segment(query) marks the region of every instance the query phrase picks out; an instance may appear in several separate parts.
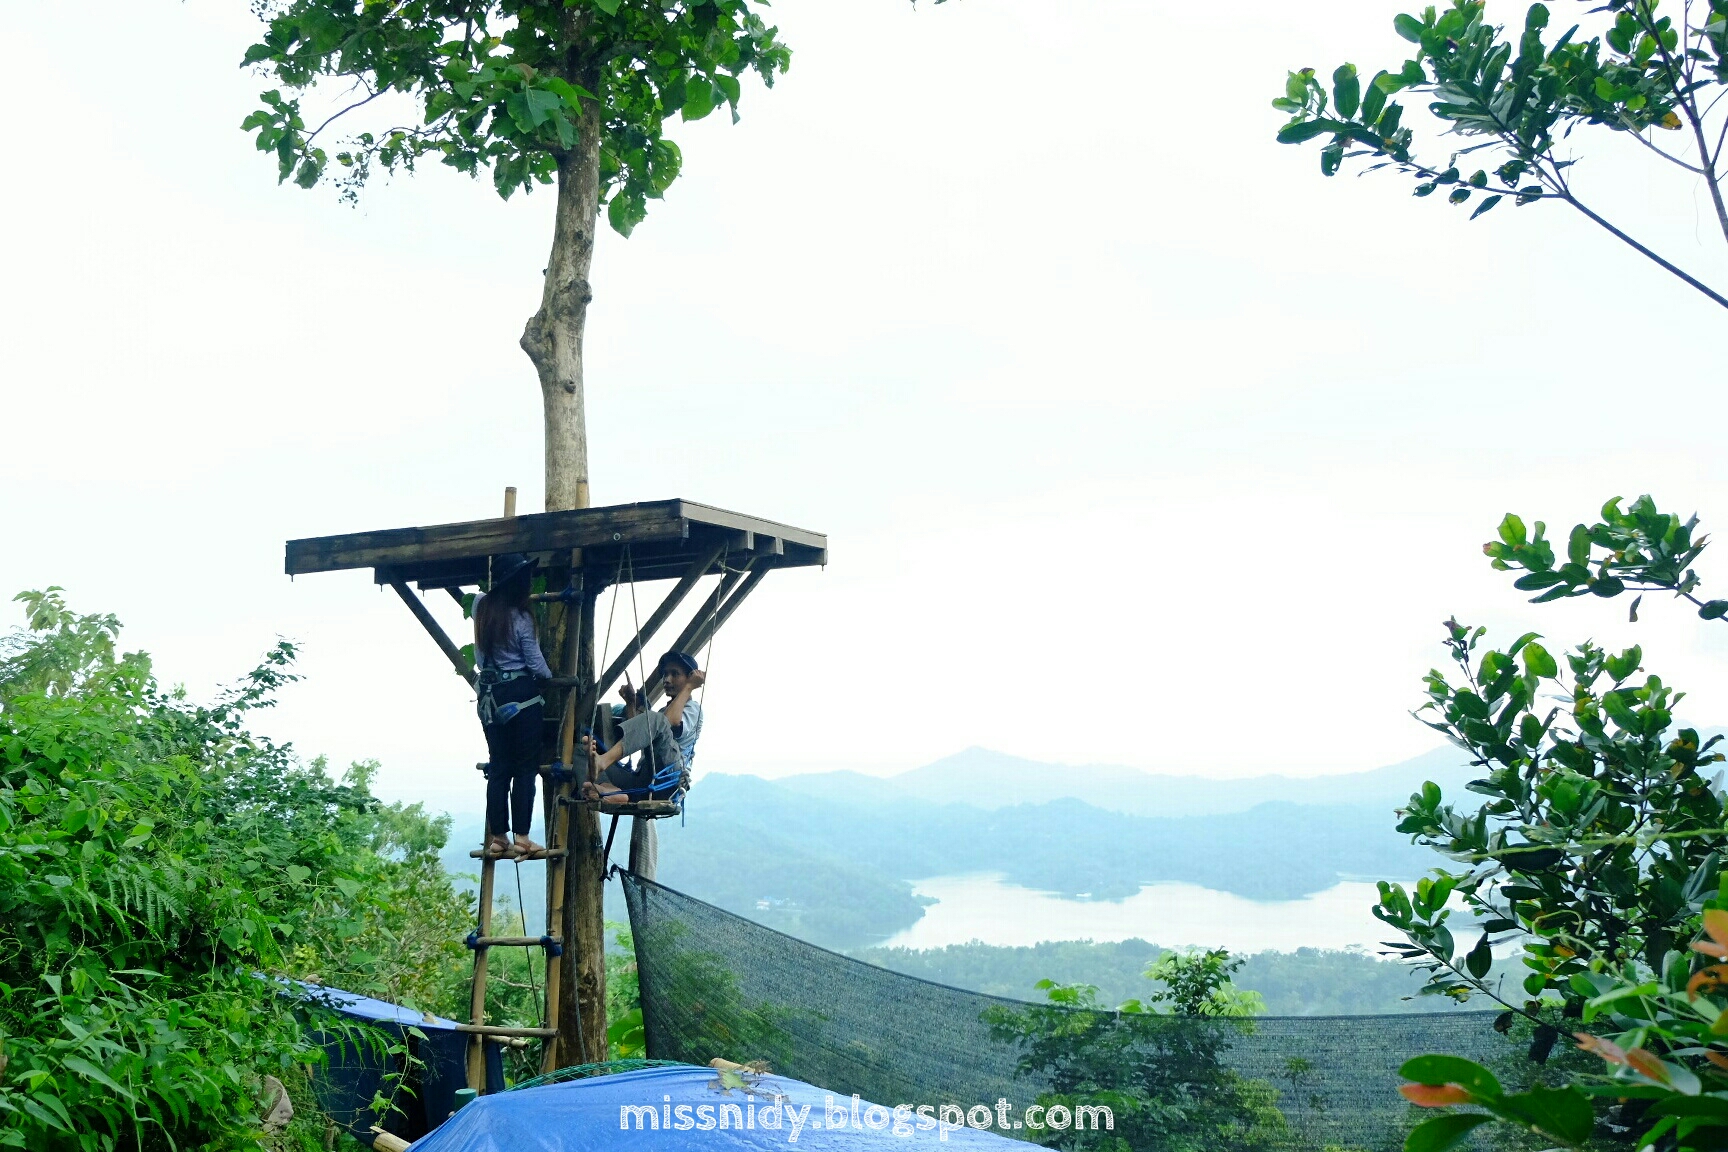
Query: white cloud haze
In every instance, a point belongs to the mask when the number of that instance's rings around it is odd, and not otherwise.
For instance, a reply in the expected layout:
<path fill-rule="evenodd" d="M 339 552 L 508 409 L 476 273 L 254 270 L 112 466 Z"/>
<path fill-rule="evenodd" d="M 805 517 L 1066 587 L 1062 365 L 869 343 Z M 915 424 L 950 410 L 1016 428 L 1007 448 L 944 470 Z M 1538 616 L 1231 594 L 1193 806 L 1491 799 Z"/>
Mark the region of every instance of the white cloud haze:
<path fill-rule="evenodd" d="M 1728 645 L 1679 606 L 1650 600 L 1634 627 L 1621 601 L 1528 608 L 1478 550 L 1507 509 L 1567 527 L 1611 495 L 1642 493 L 1725 524 L 1721 311 L 1559 206 L 1501 209 L 1473 223 L 1394 176 L 1321 178 L 1315 149 L 1276 146 L 1274 97 L 1289 66 L 1401 61 L 1389 0 L 1312 5 L 1010 0 L 784 0 L 774 10 L 796 57 L 774 92 L 747 85 L 742 121 L 678 126 L 686 173 L 631 240 L 603 237 L 590 325 L 589 410 L 596 504 L 682 496 L 831 533 L 830 568 L 776 574 L 716 641 L 704 766 L 769 773 L 828 767 L 907 768 L 975 743 L 1034 758 L 1219 774 L 1360 770 L 1419 753 L 1436 741 L 1409 717 L 1448 615 L 1570 642 L 1641 643 L 1701 723 L 1728 720 Z M 467 693 L 392 594 L 359 572 L 285 579 L 285 538 L 492 516 L 508 483 L 540 506 L 540 408 L 533 370 L 516 345 L 549 243 L 550 191 L 510 201 L 438 166 L 368 189 L 357 209 L 286 186 L 237 126 L 266 84 L 234 67 L 254 29 L 244 6 L 211 0 L 8 6 L 11 65 L 0 82 L 10 132 L 0 245 L 1 591 L 62 583 L 79 609 L 117 612 L 165 678 L 200 694 L 245 671 L 279 633 L 303 644 L 305 676 L 261 726 L 312 753 L 382 759 L 386 794 L 462 803 L 483 747 Z M 1614 141 L 1589 144 L 1580 185 L 1643 238 L 1718 284 L 1728 273 L 1695 189 Z M 1706 557 L 1709 588 L 1728 587 L 1728 555 Z"/>

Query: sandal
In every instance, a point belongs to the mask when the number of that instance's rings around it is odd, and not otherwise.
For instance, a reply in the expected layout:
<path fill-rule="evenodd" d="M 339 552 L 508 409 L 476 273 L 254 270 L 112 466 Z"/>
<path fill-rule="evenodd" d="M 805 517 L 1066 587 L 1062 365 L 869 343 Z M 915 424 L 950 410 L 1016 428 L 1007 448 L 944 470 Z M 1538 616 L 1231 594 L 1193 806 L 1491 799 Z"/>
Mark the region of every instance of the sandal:
<path fill-rule="evenodd" d="M 523 838 L 514 843 L 511 847 L 509 854 L 511 858 L 519 860 L 530 857 L 536 854 L 543 854 L 547 849 L 529 839 Z"/>
<path fill-rule="evenodd" d="M 511 843 L 505 836 L 493 836 L 484 845 L 482 850 L 484 858 L 498 859 L 509 855 L 511 851 Z"/>

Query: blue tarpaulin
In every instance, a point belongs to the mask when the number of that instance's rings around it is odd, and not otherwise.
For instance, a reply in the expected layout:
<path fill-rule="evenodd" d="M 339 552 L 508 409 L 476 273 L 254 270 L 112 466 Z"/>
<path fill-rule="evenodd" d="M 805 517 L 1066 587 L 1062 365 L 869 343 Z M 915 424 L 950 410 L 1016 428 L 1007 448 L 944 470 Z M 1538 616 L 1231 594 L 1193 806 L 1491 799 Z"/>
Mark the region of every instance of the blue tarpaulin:
<path fill-rule="evenodd" d="M 372 1110 L 373 1097 L 384 1087 L 387 1074 L 401 1070 L 398 1063 L 334 1034 L 322 1037 L 329 1063 L 314 1071 L 313 1086 L 321 1108 L 342 1127 L 369 1145 L 374 1124 L 408 1140 L 426 1134 L 452 1113 L 456 1090 L 466 1087 L 466 1056 L 469 1036 L 456 1031 L 456 1022 L 353 993 L 296 982 L 285 982 L 307 1000 L 381 1029 L 392 1040 L 402 1040 L 420 1061 L 393 1095 L 394 1111 L 386 1117 Z M 502 1057 L 497 1045 L 486 1044 L 488 1091 L 499 1091 L 503 1085 Z M 409 1034 L 410 1028 L 418 1029 L 425 1039 Z"/>
<path fill-rule="evenodd" d="M 927 1126 L 910 1110 L 902 1114 L 798 1081 L 776 1076 L 749 1077 L 751 1090 L 726 1089 L 713 1069 L 679 1064 L 499 1093 L 476 1100 L 412 1147 L 412 1152 L 640 1152 L 697 1149 L 719 1152 L 885 1152 L 903 1148 L 956 1148 L 971 1152 L 1024 1152 L 1027 1145 L 990 1132 L 928 1121 Z"/>

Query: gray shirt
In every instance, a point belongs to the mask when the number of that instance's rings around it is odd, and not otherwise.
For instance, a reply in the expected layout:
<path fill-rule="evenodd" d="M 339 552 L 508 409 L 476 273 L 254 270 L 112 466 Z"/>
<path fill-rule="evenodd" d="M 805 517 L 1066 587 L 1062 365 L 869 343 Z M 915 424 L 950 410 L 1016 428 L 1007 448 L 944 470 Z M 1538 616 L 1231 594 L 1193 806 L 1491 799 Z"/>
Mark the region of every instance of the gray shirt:
<path fill-rule="evenodd" d="M 483 668 L 491 668 L 501 672 L 531 671 L 540 679 L 552 679 L 552 673 L 540 649 L 532 616 L 526 611 L 515 609 L 510 612 L 510 632 L 505 642 L 497 652 L 482 651 L 476 638 L 476 655 L 478 664 Z M 473 607 L 476 617 L 484 594 L 476 596 Z"/>
<path fill-rule="evenodd" d="M 703 717 L 701 707 L 695 699 L 691 699 L 684 705 L 681 724 L 674 736 L 679 745 L 684 768 L 689 771 L 693 762 L 695 746 L 701 733 Z"/>

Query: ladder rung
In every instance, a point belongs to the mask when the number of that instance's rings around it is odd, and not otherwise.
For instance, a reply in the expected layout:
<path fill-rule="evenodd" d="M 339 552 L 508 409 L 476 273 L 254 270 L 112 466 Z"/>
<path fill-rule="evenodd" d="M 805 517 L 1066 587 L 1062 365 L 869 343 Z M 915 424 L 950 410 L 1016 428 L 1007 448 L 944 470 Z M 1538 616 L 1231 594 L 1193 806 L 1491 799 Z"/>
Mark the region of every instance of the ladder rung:
<path fill-rule="evenodd" d="M 558 1034 L 556 1029 L 508 1027 L 468 1024 L 459 1024 L 455 1026 L 457 1032 L 493 1037 L 555 1038 Z"/>
<path fill-rule="evenodd" d="M 562 946 L 562 939 L 559 935 L 547 937 L 477 937 L 473 943 L 477 947 L 501 946 L 506 947 L 530 947 L 547 945 Z"/>
<path fill-rule="evenodd" d="M 506 854 L 489 858 L 495 861 L 538 860 L 563 858 L 566 854 L 566 849 L 550 849 L 544 851 L 532 853 L 522 856 Z M 483 849 L 473 850 L 469 853 L 471 859 L 488 859 Z"/>

